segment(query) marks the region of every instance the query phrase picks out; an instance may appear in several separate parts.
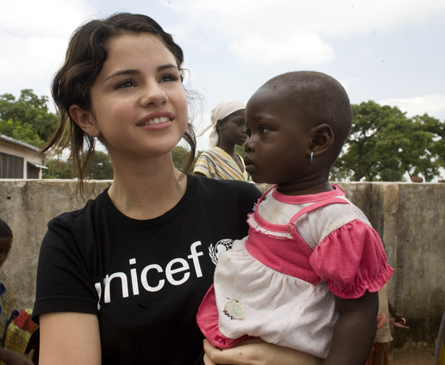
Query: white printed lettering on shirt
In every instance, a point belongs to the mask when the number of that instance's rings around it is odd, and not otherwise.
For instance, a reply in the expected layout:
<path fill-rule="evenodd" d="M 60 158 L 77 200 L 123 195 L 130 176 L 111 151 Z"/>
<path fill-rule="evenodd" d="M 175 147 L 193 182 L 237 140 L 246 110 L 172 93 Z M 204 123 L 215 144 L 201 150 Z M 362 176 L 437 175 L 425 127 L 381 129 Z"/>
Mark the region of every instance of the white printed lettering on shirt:
<path fill-rule="evenodd" d="M 171 285 L 176 286 L 184 284 L 190 277 L 190 266 L 186 259 L 180 258 L 174 258 L 166 265 L 165 272 L 165 277 Z M 102 290 L 102 286 L 100 282 L 94 284 L 99 298 L 97 306 L 99 311 L 101 307 L 100 303 L 103 291 L 104 294 L 104 303 L 111 303 L 111 293 L 110 291 L 111 281 L 116 278 L 120 278 L 122 293 L 122 298 L 127 298 L 129 295 L 127 274 L 123 272 L 117 272 L 110 275 L 107 274 L 103 280 L 104 290 Z M 156 292 L 161 290 L 165 284 L 165 279 L 159 279 L 157 286 L 150 286 L 147 279 L 147 275 L 150 270 L 155 270 L 160 274 L 164 272 L 163 268 L 157 264 L 150 264 L 143 268 L 140 276 L 140 280 L 143 288 L 149 292 Z M 190 260 L 192 260 L 197 279 L 203 276 L 199 260 L 199 257 L 203 255 L 203 252 L 197 252 L 197 246 L 201 246 L 201 241 L 196 241 L 190 247 L 190 255 L 186 256 Z M 139 295 L 139 284 L 137 270 L 134 268 L 130 270 L 132 290 L 132 295 Z M 130 266 L 136 264 L 136 258 L 131 258 L 129 261 Z M 179 278 L 177 274 L 184 272 L 183 277 Z M 172 267 L 176 264 L 175 268 Z M 180 264 L 179 268 L 177 264 Z"/>

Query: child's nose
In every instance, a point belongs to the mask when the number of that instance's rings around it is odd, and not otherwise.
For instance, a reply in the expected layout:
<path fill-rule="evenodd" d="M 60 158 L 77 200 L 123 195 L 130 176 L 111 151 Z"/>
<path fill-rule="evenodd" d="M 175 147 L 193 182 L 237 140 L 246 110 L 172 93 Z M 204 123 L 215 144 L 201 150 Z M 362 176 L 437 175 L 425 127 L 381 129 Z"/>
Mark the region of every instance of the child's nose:
<path fill-rule="evenodd" d="M 245 152 L 249 152 L 252 151 L 253 145 L 251 137 L 249 137 L 246 142 L 245 141 L 244 148 Z"/>

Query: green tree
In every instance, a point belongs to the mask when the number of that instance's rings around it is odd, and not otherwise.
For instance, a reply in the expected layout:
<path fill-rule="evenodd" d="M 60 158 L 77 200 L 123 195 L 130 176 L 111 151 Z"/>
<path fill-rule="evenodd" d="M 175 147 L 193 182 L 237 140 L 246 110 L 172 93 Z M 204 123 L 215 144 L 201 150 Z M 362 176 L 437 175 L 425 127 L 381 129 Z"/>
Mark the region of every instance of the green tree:
<path fill-rule="evenodd" d="M 86 179 L 103 180 L 113 180 L 113 168 L 108 154 L 104 152 L 95 150 L 95 155 L 92 162 Z M 43 171 L 43 179 L 72 179 L 78 176 L 76 173 L 71 162 L 67 162 L 60 158 L 52 158 L 45 163 L 49 170 Z"/>
<path fill-rule="evenodd" d="M 189 150 L 181 146 L 176 146 L 172 151 L 172 156 L 174 164 L 174 165 L 178 170 L 182 171 L 189 157 Z M 197 159 L 203 151 L 199 151 L 194 159 L 192 164 L 190 168 L 188 169 L 187 173 L 192 173 L 195 164 Z"/>
<path fill-rule="evenodd" d="M 433 117 L 431 117 L 427 114 L 420 116 L 415 116 L 414 119 L 417 124 L 432 137 L 433 142 L 427 147 L 430 154 L 437 157 L 437 165 L 445 168 L 445 123 L 440 121 Z"/>
<path fill-rule="evenodd" d="M 44 163 L 48 169 L 42 171 L 42 179 L 71 179 L 75 177 L 75 174 L 73 174 L 72 164 L 57 158 L 48 160 Z"/>
<path fill-rule="evenodd" d="M 109 180 L 113 179 L 113 168 L 108 154 L 104 152 L 96 150 L 94 158 L 91 164 L 89 175 L 88 179 L 103 180 Z"/>
<path fill-rule="evenodd" d="M 430 181 L 435 176 L 439 175 L 436 151 L 432 148 L 435 144 L 433 134 L 427 131 L 424 124 L 414 119 L 407 118 L 405 114 L 396 107 L 382 106 L 372 101 L 368 101 L 357 105 L 352 105 L 353 117 L 353 123 L 350 135 L 344 147 L 343 152 L 334 165 L 331 176 L 331 180 L 340 180 L 349 179 L 353 181 L 359 181 L 363 179 L 367 181 L 404 181 L 403 175 L 407 172 L 411 175 L 422 173 L 426 181 Z"/>
<path fill-rule="evenodd" d="M 32 89 L 23 89 L 20 96 L 17 100 L 12 94 L 6 94 L 0 95 L 0 133 L 33 145 L 40 148 L 50 137 L 54 129 L 57 119 L 56 115 L 50 112 L 48 106 L 48 98 L 44 96 L 39 97 L 33 93 Z"/>

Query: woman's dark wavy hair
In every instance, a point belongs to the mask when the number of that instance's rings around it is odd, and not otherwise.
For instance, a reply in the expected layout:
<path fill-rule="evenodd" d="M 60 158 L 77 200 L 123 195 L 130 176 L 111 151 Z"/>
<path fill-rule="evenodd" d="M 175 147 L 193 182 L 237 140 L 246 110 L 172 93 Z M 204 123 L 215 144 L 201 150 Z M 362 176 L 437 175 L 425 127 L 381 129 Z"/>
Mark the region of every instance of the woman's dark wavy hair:
<path fill-rule="evenodd" d="M 91 108 L 91 88 L 107 57 L 107 45 L 110 39 L 126 34 L 133 34 L 148 33 L 158 37 L 175 57 L 182 81 L 184 70 L 182 66 L 184 58 L 182 49 L 174 41 L 172 36 L 168 33 L 153 19 L 144 15 L 124 13 L 117 13 L 103 20 L 93 20 L 79 27 L 73 34 L 69 43 L 64 64 L 55 76 L 52 85 L 52 95 L 58 111 L 58 124 L 53 134 L 41 150 L 41 154 L 52 149 L 59 151 L 69 146 L 71 151 L 68 161 L 72 161 L 74 167 L 79 177 L 78 189 L 82 197 L 84 193 L 84 179 L 94 157 L 95 145 L 96 140 L 84 132 L 70 116 L 69 109 L 72 105 L 77 105 L 88 112 Z M 196 149 L 196 139 L 192 125 L 188 123 L 186 131 L 183 137 L 191 148 L 190 155 L 182 171 L 188 171 L 193 161 Z"/>

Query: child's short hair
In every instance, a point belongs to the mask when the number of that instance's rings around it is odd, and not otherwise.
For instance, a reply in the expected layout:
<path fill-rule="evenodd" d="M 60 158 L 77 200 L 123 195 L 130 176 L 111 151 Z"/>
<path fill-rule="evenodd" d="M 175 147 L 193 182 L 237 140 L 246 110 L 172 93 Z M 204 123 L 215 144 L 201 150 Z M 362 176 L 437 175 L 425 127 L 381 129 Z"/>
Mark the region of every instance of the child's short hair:
<path fill-rule="evenodd" d="M 4 222 L 0 217 L 0 238 L 9 237 L 13 238 L 13 234 L 12 231 L 6 222 Z"/>
<path fill-rule="evenodd" d="M 341 149 L 349 134 L 352 123 L 352 112 L 348 96 L 342 85 L 332 77 L 321 72 L 309 71 L 292 72 L 285 73 L 275 77 L 266 82 L 261 88 L 270 88 L 282 91 L 287 95 L 289 102 L 299 109 L 307 120 L 315 126 L 325 123 L 331 127 L 334 133 L 334 140 L 333 151 L 337 157 Z"/>

